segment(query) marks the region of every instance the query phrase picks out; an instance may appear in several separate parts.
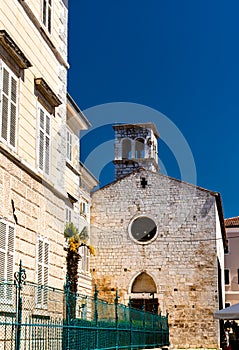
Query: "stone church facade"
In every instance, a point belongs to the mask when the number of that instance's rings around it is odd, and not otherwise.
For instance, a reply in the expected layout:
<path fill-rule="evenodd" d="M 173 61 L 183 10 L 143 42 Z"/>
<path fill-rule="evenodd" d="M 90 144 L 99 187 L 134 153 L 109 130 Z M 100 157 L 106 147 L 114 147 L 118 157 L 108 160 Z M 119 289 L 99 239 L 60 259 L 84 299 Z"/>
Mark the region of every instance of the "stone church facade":
<path fill-rule="evenodd" d="M 100 296 L 112 300 L 117 288 L 119 293 L 121 303 L 127 304 L 131 298 L 132 306 L 154 312 L 169 313 L 170 333 L 170 342 L 173 348 L 219 348 L 219 323 L 213 317 L 213 312 L 223 305 L 224 297 L 222 289 L 224 265 L 223 259 L 225 235 L 220 194 L 194 186 L 158 173 L 157 158 L 157 131 L 152 123 L 136 125 L 115 125 L 115 159 L 116 181 L 92 193 L 91 240 L 96 250 L 96 254 L 91 260 L 91 269 L 94 281 L 98 286 Z"/>

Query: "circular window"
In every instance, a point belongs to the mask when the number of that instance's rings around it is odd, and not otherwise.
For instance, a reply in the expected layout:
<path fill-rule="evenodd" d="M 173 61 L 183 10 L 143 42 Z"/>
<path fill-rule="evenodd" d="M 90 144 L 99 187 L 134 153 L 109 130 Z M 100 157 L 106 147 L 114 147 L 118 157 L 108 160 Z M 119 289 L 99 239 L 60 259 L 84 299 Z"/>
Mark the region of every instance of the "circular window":
<path fill-rule="evenodd" d="M 153 219 L 152 219 L 148 217 L 139 217 L 135 219 L 134 219 L 130 226 L 130 232 L 133 238 L 139 242 L 144 243 L 151 241 L 156 235 L 157 231 L 157 227 Z"/>

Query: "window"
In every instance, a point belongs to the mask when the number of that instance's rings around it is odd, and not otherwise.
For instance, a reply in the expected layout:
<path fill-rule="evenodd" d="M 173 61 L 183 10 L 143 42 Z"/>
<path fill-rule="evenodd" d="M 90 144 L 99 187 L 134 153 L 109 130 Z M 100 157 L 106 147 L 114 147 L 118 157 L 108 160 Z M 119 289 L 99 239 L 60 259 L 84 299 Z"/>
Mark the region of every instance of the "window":
<path fill-rule="evenodd" d="M 45 308 L 47 307 L 48 297 L 48 292 L 47 287 L 48 289 L 49 269 L 49 243 L 47 239 L 46 238 L 38 237 L 37 242 L 37 264 L 36 268 L 37 274 L 37 281 L 36 302 L 36 306 L 40 308 Z"/>
<path fill-rule="evenodd" d="M 72 222 L 72 209 L 68 207 L 66 207 L 65 212 L 65 222 L 66 224 Z"/>
<path fill-rule="evenodd" d="M 51 124 L 51 120 L 50 116 L 42 106 L 39 106 L 38 111 L 38 166 L 39 170 L 48 175 L 49 175 L 50 171 L 50 150 L 51 146 L 50 137 Z"/>
<path fill-rule="evenodd" d="M 80 213 L 84 216 L 86 216 L 89 212 L 89 206 L 87 202 L 86 201 L 82 201 L 80 204 Z"/>
<path fill-rule="evenodd" d="M 50 33 L 51 33 L 52 19 L 52 0 L 43 0 L 43 22 L 45 26 L 49 32 Z"/>
<path fill-rule="evenodd" d="M 153 238 L 156 238 L 157 228 L 157 227 L 153 219 L 150 218 L 145 216 L 142 216 L 137 218 L 132 221 L 129 227 L 129 232 L 133 239 L 140 243 L 146 243 L 150 242 Z"/>
<path fill-rule="evenodd" d="M 72 160 L 72 134 L 67 128 L 66 137 L 66 154 L 67 160 L 71 162 Z"/>
<path fill-rule="evenodd" d="M 229 241 L 230 240 L 226 239 L 226 243 L 224 249 L 224 254 L 229 254 Z"/>
<path fill-rule="evenodd" d="M 79 271 L 85 273 L 85 272 L 89 272 L 90 260 L 90 255 L 89 248 L 86 247 L 86 246 L 82 246 L 79 248 L 79 252 L 81 259 L 80 257 L 79 266 Z"/>
<path fill-rule="evenodd" d="M 225 285 L 229 285 L 230 283 L 230 273 L 229 269 L 225 269 L 224 271 L 225 279 Z"/>
<path fill-rule="evenodd" d="M 4 221 L 0 221 L 0 280 L 6 282 L 11 282 L 11 284 L 13 280 L 14 258 L 14 249 L 15 233 L 15 229 L 13 225 L 8 223 Z M 13 284 L 7 285 L 8 284 L 1 286 L 0 291 L 0 298 L 1 302 L 6 303 L 11 303 L 13 296 Z"/>
<path fill-rule="evenodd" d="M 4 63 L 0 61 L 0 123 L 1 121 L 0 128 L 0 137 L 2 141 L 6 143 L 11 147 L 15 148 L 16 144 L 16 130 L 17 112 L 18 90 L 18 81 L 16 76 L 12 72 Z"/>

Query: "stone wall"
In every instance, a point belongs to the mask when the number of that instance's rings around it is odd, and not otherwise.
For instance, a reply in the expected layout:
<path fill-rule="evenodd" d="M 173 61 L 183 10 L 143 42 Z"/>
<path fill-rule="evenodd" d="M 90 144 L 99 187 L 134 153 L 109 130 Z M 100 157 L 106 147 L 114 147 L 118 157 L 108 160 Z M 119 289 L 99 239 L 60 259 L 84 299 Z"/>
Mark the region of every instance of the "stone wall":
<path fill-rule="evenodd" d="M 94 280 L 100 292 L 99 296 L 112 300 L 115 288 L 118 288 L 121 303 L 128 303 L 129 297 L 151 299 L 150 293 L 131 293 L 131 287 L 135 279 L 140 273 L 145 272 L 154 279 L 157 289 L 154 298 L 158 298 L 160 310 L 164 313 L 169 312 L 170 332 L 170 339 L 172 346 L 182 348 L 195 347 L 214 348 L 218 347 L 218 321 L 213 320 L 213 312 L 218 309 L 217 258 L 216 243 L 215 210 L 215 197 L 209 192 L 159 174 L 149 172 L 141 169 L 95 192 L 92 197 L 91 237 L 92 243 L 96 249 L 96 255 L 91 260 L 91 268 Z M 141 244 L 132 239 L 129 232 L 129 226 L 133 219 L 141 215 L 151 217 L 157 225 L 157 237 L 148 244 Z M 143 178 L 148 182 L 144 189 L 141 182 Z"/>
<path fill-rule="evenodd" d="M 64 200 L 45 183 L 28 171 L 24 170 L 24 167 L 19 160 L 19 165 L 12 161 L 2 153 L 0 153 L 0 217 L 15 225 L 15 271 L 17 270 L 20 258 L 26 271 L 27 281 L 36 282 L 36 243 L 38 234 L 48 239 L 50 251 L 49 262 L 49 285 L 58 288 L 62 288 L 65 281 L 65 253 L 63 249 L 64 241 Z"/>

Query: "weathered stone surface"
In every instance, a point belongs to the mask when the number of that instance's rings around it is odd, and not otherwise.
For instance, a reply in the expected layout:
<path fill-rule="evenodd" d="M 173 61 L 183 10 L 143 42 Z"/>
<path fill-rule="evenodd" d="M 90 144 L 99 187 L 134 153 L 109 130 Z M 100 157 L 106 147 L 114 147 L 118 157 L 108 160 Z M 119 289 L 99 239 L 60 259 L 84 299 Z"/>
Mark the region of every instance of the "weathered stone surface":
<path fill-rule="evenodd" d="M 91 237 L 92 243 L 96 249 L 96 254 L 91 260 L 91 268 L 94 280 L 100 292 L 100 297 L 107 298 L 112 301 L 115 289 L 118 288 L 121 303 L 128 303 L 129 297 L 147 299 L 152 298 L 148 292 L 132 293 L 132 286 L 135 279 L 140 273 L 145 272 L 154 280 L 158 292 L 153 295 L 159 302 L 159 309 L 164 313 L 169 312 L 170 334 L 170 341 L 173 347 L 187 348 L 191 347 L 218 348 L 218 321 L 213 320 L 213 312 L 218 309 L 217 253 L 216 244 L 216 211 L 215 198 L 210 192 L 159 174 L 141 169 L 95 192 L 92 197 Z M 154 220 L 157 226 L 157 234 L 152 241 L 143 244 L 132 239 L 129 229 L 133 219 L 140 216 L 148 216 Z M 141 181 L 142 177 L 148 181 L 146 187 L 142 188 Z"/>
<path fill-rule="evenodd" d="M 49 285 L 60 288 L 63 287 L 65 274 L 62 269 L 65 268 L 65 253 L 63 249 L 64 243 L 64 201 L 42 183 L 38 182 L 29 174 L 15 164 L 9 159 L 1 154 L 0 172 L 3 176 L 3 190 L 1 193 L 1 216 L 9 222 L 15 224 L 16 233 L 15 236 L 15 266 L 14 270 L 17 270 L 20 259 L 22 259 L 23 264 L 26 269 L 27 277 L 27 281 L 36 282 L 36 242 L 38 234 L 45 237 L 49 240 L 50 253 L 49 265 Z M 15 210 L 13 215 L 12 201 L 13 201 Z M 17 219 L 17 224 L 14 220 Z"/>

